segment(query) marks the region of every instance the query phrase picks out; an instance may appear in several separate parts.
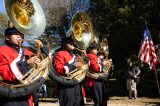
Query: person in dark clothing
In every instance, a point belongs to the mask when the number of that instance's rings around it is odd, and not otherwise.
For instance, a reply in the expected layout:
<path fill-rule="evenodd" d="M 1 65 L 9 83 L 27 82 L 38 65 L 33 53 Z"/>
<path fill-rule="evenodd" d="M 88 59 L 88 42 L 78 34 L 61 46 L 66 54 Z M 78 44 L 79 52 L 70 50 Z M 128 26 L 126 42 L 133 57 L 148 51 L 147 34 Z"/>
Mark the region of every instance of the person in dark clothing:
<path fill-rule="evenodd" d="M 62 76 L 66 76 L 66 74 L 72 71 L 78 67 L 82 67 L 82 62 L 77 61 L 77 57 L 74 53 L 73 55 L 74 46 L 74 42 L 73 39 L 69 37 L 66 37 L 62 39 L 61 45 L 61 49 L 55 54 L 53 64 L 55 70 L 58 74 Z M 84 103 L 81 88 L 81 84 L 73 85 L 69 85 L 57 84 L 58 97 L 60 106 L 84 106 Z"/>
<path fill-rule="evenodd" d="M 108 89 L 108 77 L 111 77 L 112 69 L 113 71 L 114 66 L 111 58 L 110 60 L 108 57 L 108 50 L 105 50 L 98 53 L 99 62 L 101 63 L 105 61 L 107 61 L 112 62 L 112 64 L 108 71 L 109 71 L 107 75 L 107 78 L 103 81 L 105 82 L 105 86 L 106 90 L 105 89 L 106 93 L 106 99 L 105 103 L 106 105 L 105 106 L 107 105 L 107 101 L 109 100 Z M 108 69 L 108 66 L 104 66 L 103 69 L 105 72 L 105 69 Z"/>
<path fill-rule="evenodd" d="M 46 84 L 42 84 L 40 88 L 38 89 L 38 93 L 39 97 L 45 98 L 46 100 L 47 95 L 47 91 Z"/>
<path fill-rule="evenodd" d="M 137 97 L 137 90 L 136 85 L 137 87 L 137 83 L 136 80 L 140 77 L 138 77 L 140 73 L 141 72 L 139 68 L 137 60 L 136 62 L 132 60 L 134 59 L 133 58 L 129 58 L 127 61 L 129 66 L 128 65 L 127 76 L 127 89 L 129 92 L 129 99 L 136 99 Z"/>
<path fill-rule="evenodd" d="M 38 95 L 38 91 L 37 89 L 34 93 L 33 91 L 33 100 L 34 106 L 39 106 L 39 99 Z"/>
<path fill-rule="evenodd" d="M 0 47 L 0 75 L 2 79 L 2 81 L 7 82 L 13 84 L 18 84 L 20 83 L 19 80 L 20 79 L 31 69 L 30 64 L 34 63 L 37 64 L 41 61 L 40 60 L 34 53 L 30 51 L 25 48 L 22 48 L 22 39 L 24 35 L 15 28 L 14 27 L 12 28 L 7 28 L 5 31 L 5 40 L 6 40 L 4 45 Z M 13 98 L 5 97 L 3 97 L 3 101 L 1 98 L 0 101 L 0 106 L 33 106 L 33 98 L 32 93 L 27 95 Z M 43 46 L 41 42 L 42 41 L 36 40 L 35 43 L 38 47 L 42 47 Z M 1 94 L 0 97 L 2 97 Z M 31 57 L 32 56 L 34 57 Z M 32 58 L 29 58 L 30 57 Z"/>
<path fill-rule="evenodd" d="M 99 79 L 94 79 L 87 77 L 87 85 L 90 89 L 90 92 L 92 93 L 90 93 L 94 102 L 94 106 L 105 106 L 107 105 L 106 100 L 106 87 L 105 80 Z M 99 60 L 97 54 L 98 50 L 97 49 L 97 45 L 95 44 L 91 44 L 87 50 L 87 56 L 89 60 L 90 64 L 89 69 L 94 72 L 97 73 L 103 72 L 103 66 L 107 63 L 100 61 Z"/>

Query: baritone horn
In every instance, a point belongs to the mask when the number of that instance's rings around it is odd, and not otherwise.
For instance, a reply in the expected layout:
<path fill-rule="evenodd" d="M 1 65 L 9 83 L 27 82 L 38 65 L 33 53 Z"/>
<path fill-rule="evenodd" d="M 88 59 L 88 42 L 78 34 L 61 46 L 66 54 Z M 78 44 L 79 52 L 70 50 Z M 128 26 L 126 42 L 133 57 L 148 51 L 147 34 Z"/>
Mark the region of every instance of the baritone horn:
<path fill-rule="evenodd" d="M 8 16 L 10 20 L 14 26 L 18 30 L 26 36 L 30 36 L 28 37 L 33 38 L 40 36 L 43 32 L 45 28 L 46 24 L 44 13 L 38 1 L 36 0 L 4 0 L 5 8 Z M 35 91 L 43 84 L 47 77 L 49 73 L 50 67 L 50 59 L 48 55 L 49 54 L 42 53 L 40 52 L 40 48 L 37 48 L 38 51 L 37 56 L 40 58 L 41 62 L 37 65 L 38 64 L 33 64 L 31 68 L 22 78 L 18 79 L 19 83 L 17 84 L 12 84 L 1 81 L 0 82 L 0 95 L 6 97 L 17 97 L 25 95 L 27 95 L 30 93 Z"/>

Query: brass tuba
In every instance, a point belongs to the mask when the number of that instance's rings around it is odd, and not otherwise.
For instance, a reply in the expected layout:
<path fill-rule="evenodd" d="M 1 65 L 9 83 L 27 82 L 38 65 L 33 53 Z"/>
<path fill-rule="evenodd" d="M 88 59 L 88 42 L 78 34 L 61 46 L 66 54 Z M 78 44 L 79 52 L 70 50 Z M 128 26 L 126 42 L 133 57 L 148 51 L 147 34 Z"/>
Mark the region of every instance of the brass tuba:
<path fill-rule="evenodd" d="M 42 34 L 45 28 L 46 23 L 45 19 L 44 14 L 40 5 L 37 0 L 4 0 L 4 2 L 7 14 L 10 20 L 17 29 L 18 30 L 25 35 L 31 36 L 30 37 L 30 38 L 34 37 L 34 35 L 38 36 Z M 40 52 L 40 48 L 38 48 L 38 52 L 37 55 L 41 60 L 42 61 L 38 64 L 40 65 L 33 64 L 31 69 L 30 69 L 28 73 L 27 73 L 20 79 L 19 80 L 20 83 L 16 84 L 9 84 L 2 81 L 0 81 L 0 95 L 6 97 L 17 97 L 21 96 L 26 95 L 36 90 L 43 84 L 47 77 L 49 73 L 50 67 L 50 60 L 49 56 L 45 54 Z"/>
<path fill-rule="evenodd" d="M 76 50 L 82 53 L 81 59 L 80 61 L 84 64 L 82 68 L 78 69 L 76 69 L 73 71 L 69 73 L 65 76 L 58 75 L 55 71 L 53 65 L 52 67 L 52 71 L 50 71 L 50 78 L 57 82 L 58 83 L 65 85 L 73 85 L 77 84 L 82 81 L 85 77 L 86 76 L 86 72 L 88 69 L 88 65 L 84 60 L 85 56 L 86 58 L 86 54 L 82 49 L 86 49 L 92 42 L 94 37 L 93 32 L 92 25 L 91 21 L 86 13 L 82 12 L 78 12 L 74 14 L 71 21 L 71 27 L 67 34 L 67 36 L 68 36 L 72 37 L 75 43 L 78 47 Z M 50 54 L 53 54 L 53 59 L 51 60 L 54 60 L 54 56 L 55 50 L 52 50 L 54 51 Z"/>

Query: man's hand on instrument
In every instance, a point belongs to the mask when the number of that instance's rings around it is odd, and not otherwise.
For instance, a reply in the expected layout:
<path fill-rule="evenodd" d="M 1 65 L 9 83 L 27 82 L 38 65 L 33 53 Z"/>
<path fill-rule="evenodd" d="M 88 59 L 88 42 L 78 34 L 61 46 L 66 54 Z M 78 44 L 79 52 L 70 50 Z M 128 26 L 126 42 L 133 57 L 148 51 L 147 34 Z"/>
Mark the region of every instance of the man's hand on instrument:
<path fill-rule="evenodd" d="M 34 56 L 29 59 L 27 61 L 28 64 L 33 64 L 31 63 L 39 64 L 41 60 L 36 56 Z"/>
<path fill-rule="evenodd" d="M 102 63 L 105 67 L 108 63 L 108 61 L 103 61 Z"/>
<path fill-rule="evenodd" d="M 27 3 L 28 0 L 22 0 L 22 3 Z"/>
<path fill-rule="evenodd" d="M 75 65 L 76 68 L 81 68 L 83 65 L 83 63 L 81 62 L 76 62 Z"/>
<path fill-rule="evenodd" d="M 36 48 L 40 48 L 44 46 L 43 45 L 41 41 L 39 40 L 35 40 L 35 46 Z"/>

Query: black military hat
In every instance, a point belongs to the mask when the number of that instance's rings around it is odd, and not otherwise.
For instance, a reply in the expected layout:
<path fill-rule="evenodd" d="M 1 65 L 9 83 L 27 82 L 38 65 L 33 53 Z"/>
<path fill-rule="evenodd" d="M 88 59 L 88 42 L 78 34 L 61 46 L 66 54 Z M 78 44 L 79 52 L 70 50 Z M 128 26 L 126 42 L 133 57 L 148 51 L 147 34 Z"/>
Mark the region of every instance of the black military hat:
<path fill-rule="evenodd" d="M 72 38 L 70 37 L 66 37 L 61 40 L 62 45 L 69 44 L 75 45 L 74 44 L 74 42 Z"/>
<path fill-rule="evenodd" d="M 10 28 L 7 28 L 5 31 L 5 36 L 9 36 L 12 35 L 17 34 L 24 35 L 14 27 Z"/>
<path fill-rule="evenodd" d="M 98 52 L 97 56 L 98 54 L 98 56 L 103 55 L 104 56 L 105 55 L 104 52 Z"/>
<path fill-rule="evenodd" d="M 86 52 L 87 54 L 91 52 L 93 49 L 97 49 L 97 44 L 95 43 L 91 43 L 89 47 L 87 48 Z"/>
<path fill-rule="evenodd" d="M 90 48 L 92 49 L 97 48 L 97 44 L 95 43 L 91 43 L 89 47 Z"/>

